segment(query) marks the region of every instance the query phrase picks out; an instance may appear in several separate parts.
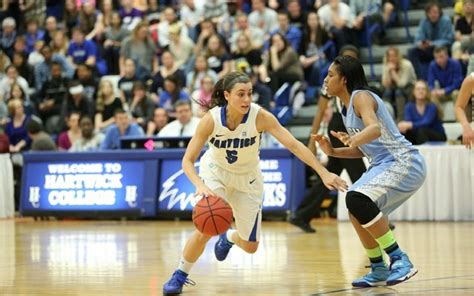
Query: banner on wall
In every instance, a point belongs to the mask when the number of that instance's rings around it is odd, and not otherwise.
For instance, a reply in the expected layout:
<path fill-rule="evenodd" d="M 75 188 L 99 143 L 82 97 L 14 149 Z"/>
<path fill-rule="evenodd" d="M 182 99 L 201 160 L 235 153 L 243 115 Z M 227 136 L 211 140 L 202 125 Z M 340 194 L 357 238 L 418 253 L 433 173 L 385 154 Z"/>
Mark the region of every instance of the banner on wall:
<path fill-rule="evenodd" d="M 29 163 L 25 168 L 26 177 L 23 186 L 22 211 L 119 211 L 136 210 L 140 208 L 144 182 L 144 163 L 140 161 L 113 161 L 79 162 L 69 161 L 57 163 L 51 162 Z"/>
<path fill-rule="evenodd" d="M 195 188 L 184 173 L 181 167 L 181 159 L 168 160 L 164 159 L 161 163 L 160 178 L 160 192 L 158 204 L 158 213 L 166 211 L 191 211 L 195 204 L 194 197 Z M 262 171 L 264 182 L 263 211 L 274 211 L 289 210 L 290 204 L 290 196 L 292 180 L 292 160 L 288 158 L 277 158 L 273 159 L 268 159 L 260 160 L 260 166 Z M 196 163 L 197 169 L 199 169 L 199 163 Z"/>

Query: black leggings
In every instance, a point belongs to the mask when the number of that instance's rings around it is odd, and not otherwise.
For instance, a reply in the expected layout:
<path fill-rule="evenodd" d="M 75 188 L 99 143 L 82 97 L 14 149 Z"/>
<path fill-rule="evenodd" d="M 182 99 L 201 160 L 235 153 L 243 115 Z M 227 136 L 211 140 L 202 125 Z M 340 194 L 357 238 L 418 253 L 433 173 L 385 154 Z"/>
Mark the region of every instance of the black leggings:
<path fill-rule="evenodd" d="M 445 134 L 428 128 L 417 128 L 419 129 L 408 130 L 405 134 L 405 138 L 415 145 L 419 145 L 429 141 L 439 141 L 443 142 L 447 140 L 447 138 Z"/>

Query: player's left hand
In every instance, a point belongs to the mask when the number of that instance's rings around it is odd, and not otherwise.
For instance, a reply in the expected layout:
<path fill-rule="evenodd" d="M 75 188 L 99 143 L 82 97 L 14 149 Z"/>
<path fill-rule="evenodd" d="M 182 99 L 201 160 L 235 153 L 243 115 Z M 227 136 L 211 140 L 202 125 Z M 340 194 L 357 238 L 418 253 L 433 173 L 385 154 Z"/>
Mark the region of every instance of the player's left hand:
<path fill-rule="evenodd" d="M 355 139 L 345 132 L 339 132 L 331 131 L 329 132 L 346 146 L 351 147 L 349 148 L 357 147 L 357 145 L 354 140 Z"/>
<path fill-rule="evenodd" d="M 344 192 L 347 191 L 348 187 L 347 182 L 338 176 L 338 175 L 331 173 L 327 173 L 321 176 L 323 182 L 326 187 L 332 190 L 336 190 Z"/>

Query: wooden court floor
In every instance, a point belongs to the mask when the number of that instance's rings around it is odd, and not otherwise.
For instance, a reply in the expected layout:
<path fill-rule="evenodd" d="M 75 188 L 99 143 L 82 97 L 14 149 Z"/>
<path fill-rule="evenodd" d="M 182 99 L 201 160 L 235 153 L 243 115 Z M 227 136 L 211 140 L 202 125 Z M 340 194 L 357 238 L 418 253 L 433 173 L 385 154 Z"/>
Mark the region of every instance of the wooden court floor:
<path fill-rule="evenodd" d="M 283 222 L 264 222 L 261 245 L 256 254 L 248 255 L 234 247 L 225 262 L 218 262 L 213 255 L 214 239 L 207 247 L 204 254 L 195 266 L 190 276 L 198 285 L 186 287 L 184 295 L 417 295 L 474 295 L 474 223 L 397 223 L 395 233 L 401 247 L 406 250 L 419 270 L 419 274 L 407 282 L 396 286 L 365 289 L 352 289 L 350 284 L 353 279 L 367 272 L 365 255 L 350 224 L 325 219 L 312 221 L 318 232 L 314 234 L 305 234 L 293 226 Z M 0 295 L 162 295 L 162 286 L 176 267 L 186 238 L 194 229 L 190 221 L 135 221 L 34 221 L 27 219 L 15 220 L 0 220 Z"/>

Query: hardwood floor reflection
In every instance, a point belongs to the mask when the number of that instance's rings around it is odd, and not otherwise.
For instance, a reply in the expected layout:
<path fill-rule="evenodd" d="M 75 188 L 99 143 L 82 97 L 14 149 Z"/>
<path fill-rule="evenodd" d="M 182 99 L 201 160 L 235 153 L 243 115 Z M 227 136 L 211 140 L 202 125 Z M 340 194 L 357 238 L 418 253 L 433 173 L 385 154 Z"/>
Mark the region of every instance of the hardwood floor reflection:
<path fill-rule="evenodd" d="M 401 247 L 406 250 L 419 270 L 419 274 L 406 283 L 392 287 L 364 289 L 352 289 L 350 284 L 353 279 L 367 272 L 365 266 L 368 262 L 354 231 L 348 223 L 339 223 L 333 220 L 314 220 L 313 225 L 319 231 L 315 234 L 304 234 L 292 225 L 282 222 L 264 222 L 260 247 L 256 254 L 249 255 L 233 247 L 227 260 L 219 263 L 213 256 L 214 239 L 210 242 L 201 258 L 194 267 L 190 276 L 198 285 L 185 288 L 185 295 L 378 295 L 395 293 L 422 295 L 474 295 L 474 223 L 398 223 L 395 233 Z M 176 267 L 186 239 L 194 229 L 191 222 L 137 221 L 130 222 L 108 221 L 35 221 L 23 219 L 19 220 L 0 220 L 0 295 L 162 295 L 162 286 Z"/>

